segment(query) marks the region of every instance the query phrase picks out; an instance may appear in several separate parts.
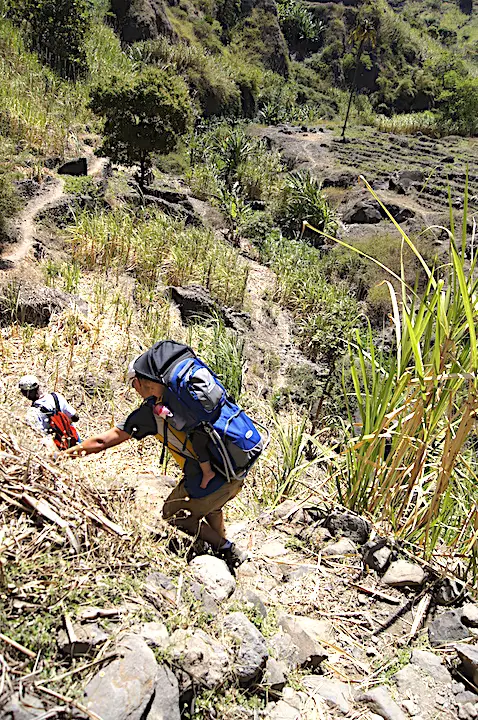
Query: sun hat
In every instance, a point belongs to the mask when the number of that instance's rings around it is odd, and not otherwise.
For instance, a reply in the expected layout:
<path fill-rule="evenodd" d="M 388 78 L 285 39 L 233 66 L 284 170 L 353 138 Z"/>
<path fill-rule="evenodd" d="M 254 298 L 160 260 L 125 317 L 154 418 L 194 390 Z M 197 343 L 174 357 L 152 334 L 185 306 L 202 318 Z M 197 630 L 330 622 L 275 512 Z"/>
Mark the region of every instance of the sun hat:
<path fill-rule="evenodd" d="M 33 390 L 38 388 L 40 383 L 37 377 L 33 375 L 24 375 L 19 381 L 19 389 L 27 391 Z"/>

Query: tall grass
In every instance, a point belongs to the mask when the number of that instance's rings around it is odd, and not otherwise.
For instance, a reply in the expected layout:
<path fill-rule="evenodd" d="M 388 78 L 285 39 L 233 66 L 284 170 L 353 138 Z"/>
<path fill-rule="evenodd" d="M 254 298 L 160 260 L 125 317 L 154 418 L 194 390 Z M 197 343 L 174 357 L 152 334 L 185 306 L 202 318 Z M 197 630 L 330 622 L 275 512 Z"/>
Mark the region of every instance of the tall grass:
<path fill-rule="evenodd" d="M 177 286 L 193 283 L 199 283 L 208 289 L 214 297 L 231 307 L 240 307 L 243 303 L 248 272 L 247 264 L 233 248 L 215 238 L 213 232 L 201 228 L 185 227 L 184 223 L 173 220 L 159 212 L 135 212 L 122 208 L 117 210 L 94 213 L 86 211 L 79 215 L 76 224 L 68 228 L 72 251 L 72 259 L 80 265 L 89 269 L 101 268 L 105 270 L 133 271 L 140 283 L 151 290 L 156 290 L 158 283 Z"/>
<path fill-rule="evenodd" d="M 236 332 L 225 327 L 224 322 L 218 318 L 210 321 L 205 327 L 203 323 L 196 328 L 191 328 L 188 343 L 197 347 L 197 352 L 209 365 L 223 383 L 228 392 L 235 400 L 239 402 L 242 392 L 245 367 L 245 341 Z"/>
<path fill-rule="evenodd" d="M 8 136 L 32 150 L 62 154 L 70 133 L 76 130 L 84 117 L 85 89 L 81 84 L 69 83 L 61 79 L 52 71 L 42 66 L 36 55 L 26 50 L 19 30 L 8 21 L 0 17 L 0 133 Z"/>
<path fill-rule="evenodd" d="M 478 407 L 478 351 L 475 325 L 478 319 L 478 281 L 476 277 L 476 253 L 469 264 L 465 260 L 467 237 L 467 197 L 462 229 L 456 232 L 450 216 L 449 261 L 439 269 L 428 266 L 411 240 L 390 216 L 401 236 L 403 245 L 412 249 L 427 275 L 428 280 L 424 291 L 419 295 L 406 284 L 402 267 L 398 294 L 390 281 L 386 281 L 390 294 L 391 323 L 395 336 L 394 350 L 387 356 L 377 351 L 371 330 L 363 336 L 358 333 L 350 346 L 351 371 L 361 424 L 359 435 L 350 438 L 342 461 L 333 469 L 340 500 L 350 508 L 370 515 L 420 550 L 425 558 L 440 554 L 451 563 L 460 558 L 465 562 L 472 581 L 477 582 L 478 497 L 476 452 L 473 441 Z"/>

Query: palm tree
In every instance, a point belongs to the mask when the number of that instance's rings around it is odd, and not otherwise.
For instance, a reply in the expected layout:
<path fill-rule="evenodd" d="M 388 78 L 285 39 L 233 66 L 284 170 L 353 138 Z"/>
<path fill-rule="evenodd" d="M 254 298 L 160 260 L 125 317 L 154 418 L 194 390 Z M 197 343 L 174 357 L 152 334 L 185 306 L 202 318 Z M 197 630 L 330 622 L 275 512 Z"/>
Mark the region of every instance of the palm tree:
<path fill-rule="evenodd" d="M 354 45 L 358 44 L 357 48 L 354 74 L 344 124 L 342 129 L 341 138 L 345 139 L 345 133 L 350 111 L 352 102 L 356 89 L 358 71 L 360 64 L 361 57 L 364 46 L 369 43 L 373 47 L 375 47 L 376 41 L 376 30 L 372 22 L 369 18 L 365 18 L 358 22 L 358 23 L 349 37 Z"/>

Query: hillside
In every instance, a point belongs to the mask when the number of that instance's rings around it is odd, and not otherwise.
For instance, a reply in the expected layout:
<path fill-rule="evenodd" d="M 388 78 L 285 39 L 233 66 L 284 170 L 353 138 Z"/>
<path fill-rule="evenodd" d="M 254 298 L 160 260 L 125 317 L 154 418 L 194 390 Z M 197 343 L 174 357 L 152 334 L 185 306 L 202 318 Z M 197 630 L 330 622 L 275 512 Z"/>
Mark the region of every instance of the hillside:
<path fill-rule="evenodd" d="M 0 4 L 0 353 L 0 720 L 88 719 L 93 720 L 378 720 L 468 720 L 478 715 L 477 427 L 478 383 L 476 219 L 478 212 L 476 5 L 471 2 L 326 2 L 255 0 L 10 1 Z M 125 382 L 130 360 L 166 337 L 192 346 L 253 419 L 270 430 L 271 442 L 250 471 L 240 493 L 225 505 L 226 529 L 216 537 L 233 542 L 247 558 L 234 569 L 225 544 L 186 535 L 163 517 L 164 504 L 181 478 L 180 466 L 155 437 L 127 441 L 102 453 L 74 458 L 56 450 L 33 422 L 31 404 L 17 389 L 21 375 L 36 374 L 43 389 L 62 393 L 78 413 L 82 441 L 109 432 L 139 404 L 139 380 Z M 187 519 L 195 498 L 189 491 L 183 512 Z"/>

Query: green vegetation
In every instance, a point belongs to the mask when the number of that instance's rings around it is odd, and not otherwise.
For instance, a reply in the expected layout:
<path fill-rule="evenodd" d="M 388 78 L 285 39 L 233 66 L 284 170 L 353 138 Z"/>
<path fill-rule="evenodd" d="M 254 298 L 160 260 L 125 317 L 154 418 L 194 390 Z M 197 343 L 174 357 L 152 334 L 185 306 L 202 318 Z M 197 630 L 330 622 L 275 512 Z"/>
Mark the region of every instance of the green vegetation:
<path fill-rule="evenodd" d="M 477 255 L 473 255 L 469 269 L 465 262 L 467 219 L 465 210 L 462 231 L 455 234 L 453 223 L 449 263 L 438 272 L 428 266 L 418 249 L 401 229 L 402 243 L 414 253 L 427 277 L 426 289 L 420 295 L 408 285 L 402 270 L 397 294 L 389 281 L 388 286 L 396 342 L 391 353 L 378 352 L 371 329 L 364 337 L 358 332 L 349 349 L 354 392 L 361 420 L 359 436 L 350 438 L 343 458 L 338 459 L 332 472 L 340 499 L 349 507 L 359 512 L 367 512 L 390 526 L 397 535 L 414 544 L 415 552 L 419 547 L 427 559 L 443 542 L 447 546 L 446 558 L 457 552 L 465 561 L 464 571 L 470 570 L 473 581 L 477 579 L 475 518 L 476 504 L 476 454 L 470 439 L 474 431 L 477 402 L 477 379 L 478 357 L 475 333 L 477 312 L 476 301 L 477 282 L 475 274 Z"/>
<path fill-rule="evenodd" d="M 187 88 L 181 79 L 155 68 L 149 68 L 132 79 L 114 78 L 106 85 L 99 86 L 92 92 L 91 107 L 96 114 L 105 117 L 103 144 L 98 152 L 116 162 L 128 165 L 140 164 L 139 184 L 142 189 L 145 184 L 146 171 L 150 169 L 153 153 L 167 154 L 174 149 L 180 136 L 187 132 L 190 121 L 190 104 Z"/>
<path fill-rule="evenodd" d="M 31 49 L 37 51 L 40 57 L 49 65 L 63 76 L 69 78 L 76 78 L 87 70 L 86 60 L 85 39 L 88 34 L 91 20 L 91 4 L 86 0 L 64 0 L 60 3 L 53 0 L 8 0 L 8 14 L 16 23 L 25 26 L 28 42 Z"/>
<path fill-rule="evenodd" d="M 276 216 L 282 229 L 291 237 L 302 237 L 303 231 L 302 223 L 307 222 L 322 232 L 334 235 L 337 227 L 334 214 L 326 198 L 322 192 L 320 182 L 307 171 L 290 173 L 286 179 L 277 205 Z"/>

